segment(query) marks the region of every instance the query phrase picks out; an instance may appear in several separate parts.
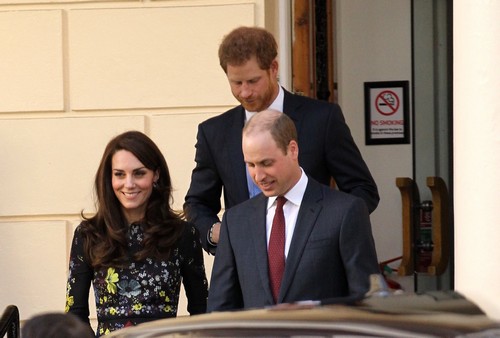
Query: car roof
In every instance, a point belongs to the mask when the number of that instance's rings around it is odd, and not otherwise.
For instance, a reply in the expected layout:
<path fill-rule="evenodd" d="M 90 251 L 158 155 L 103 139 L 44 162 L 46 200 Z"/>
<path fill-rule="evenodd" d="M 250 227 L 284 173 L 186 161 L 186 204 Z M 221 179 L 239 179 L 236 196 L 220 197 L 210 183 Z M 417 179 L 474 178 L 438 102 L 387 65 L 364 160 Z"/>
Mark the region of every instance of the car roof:
<path fill-rule="evenodd" d="M 284 304 L 269 308 L 238 311 L 217 312 L 206 314 L 158 320 L 114 332 L 110 337 L 134 338 L 145 337 L 227 337 L 231 336 L 262 337 L 276 336 L 282 337 L 325 336 L 335 337 L 341 334 L 354 337 L 455 337 L 480 332 L 496 332 L 500 338 L 500 324 L 490 319 L 474 304 L 455 292 L 437 292 L 419 295 L 405 295 L 385 297 L 370 297 L 354 305 L 337 304 L 318 306 L 306 303 Z"/>

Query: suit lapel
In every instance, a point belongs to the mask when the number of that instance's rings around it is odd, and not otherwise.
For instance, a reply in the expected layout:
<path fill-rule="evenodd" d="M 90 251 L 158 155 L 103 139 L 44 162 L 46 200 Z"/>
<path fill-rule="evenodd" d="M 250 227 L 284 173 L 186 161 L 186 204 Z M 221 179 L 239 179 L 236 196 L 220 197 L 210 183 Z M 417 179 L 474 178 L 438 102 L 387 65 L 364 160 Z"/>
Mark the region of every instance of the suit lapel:
<path fill-rule="evenodd" d="M 252 230 L 252 234 L 255 252 L 254 255 L 263 289 L 266 290 L 266 295 L 272 304 L 273 300 L 273 296 L 270 288 L 268 266 L 267 244 L 266 233 L 266 213 L 268 198 L 261 194 L 257 195 L 252 201 L 252 211 L 248 219 L 248 225 Z"/>
<path fill-rule="evenodd" d="M 228 136 L 225 142 L 227 149 L 229 162 L 228 162 L 231 167 L 231 172 L 233 172 L 232 179 L 233 179 L 232 186 L 238 187 L 233 190 L 242 194 L 239 198 L 240 202 L 249 198 L 246 175 L 246 171 L 242 149 L 242 131 L 244 124 L 245 112 L 241 105 L 235 108 L 232 118 L 232 125 L 228 126 L 227 135 Z"/>
<path fill-rule="evenodd" d="M 284 91 L 284 100 L 283 107 L 284 113 L 288 115 L 294 122 L 296 126 L 298 135 L 300 133 L 302 122 L 302 117 L 305 115 L 301 113 L 301 107 L 303 104 L 302 100 L 300 100 L 300 97 L 296 96 L 285 90 Z"/>
<path fill-rule="evenodd" d="M 316 182 L 310 178 L 309 178 L 305 193 L 299 210 L 295 227 L 286 262 L 285 270 L 281 286 L 279 298 L 279 302 L 282 302 L 286 295 L 293 281 L 298 266 L 304 251 L 310 235 L 315 225 L 318 216 L 322 209 L 322 202 L 323 196 L 321 190 L 321 186 Z"/>

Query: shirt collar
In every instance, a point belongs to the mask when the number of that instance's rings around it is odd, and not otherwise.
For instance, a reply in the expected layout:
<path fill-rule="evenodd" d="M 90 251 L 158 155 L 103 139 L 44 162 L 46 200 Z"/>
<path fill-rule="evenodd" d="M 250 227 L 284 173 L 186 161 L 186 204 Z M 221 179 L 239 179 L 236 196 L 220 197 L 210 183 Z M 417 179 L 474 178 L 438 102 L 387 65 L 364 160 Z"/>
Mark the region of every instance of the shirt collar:
<path fill-rule="evenodd" d="M 301 176 L 299 180 L 284 196 L 290 202 L 297 206 L 300 206 L 308 183 L 308 178 L 301 167 Z M 269 209 L 274 203 L 278 196 L 272 196 L 268 198 L 267 210 Z"/>

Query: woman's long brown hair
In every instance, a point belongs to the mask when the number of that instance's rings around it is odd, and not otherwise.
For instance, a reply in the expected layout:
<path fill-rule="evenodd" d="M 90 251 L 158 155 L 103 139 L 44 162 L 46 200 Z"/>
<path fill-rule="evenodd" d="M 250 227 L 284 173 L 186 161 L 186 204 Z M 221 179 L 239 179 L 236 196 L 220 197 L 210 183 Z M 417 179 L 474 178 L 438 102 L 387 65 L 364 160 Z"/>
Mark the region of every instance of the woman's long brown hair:
<path fill-rule="evenodd" d="M 94 187 L 96 196 L 95 201 L 97 213 L 92 217 L 88 218 L 82 215 L 84 219 L 81 229 L 84 243 L 84 251 L 87 259 L 94 268 L 110 266 L 124 266 L 130 259 L 138 261 L 148 258 L 166 259 L 183 231 L 182 214 L 176 212 L 171 208 L 172 196 L 172 189 L 171 180 L 167 164 L 163 155 L 154 142 L 146 135 L 138 131 L 128 131 L 113 138 L 106 147 L 96 174 Z M 129 225 L 122 211 L 120 202 L 115 195 L 112 185 L 112 157 L 118 150 L 125 150 L 130 152 L 147 168 L 159 173 L 159 178 L 154 187 L 147 206 L 144 219 L 140 222 L 144 230 L 144 238 L 142 242 L 142 249 L 133 257 L 128 257 L 127 248 L 127 234 Z"/>

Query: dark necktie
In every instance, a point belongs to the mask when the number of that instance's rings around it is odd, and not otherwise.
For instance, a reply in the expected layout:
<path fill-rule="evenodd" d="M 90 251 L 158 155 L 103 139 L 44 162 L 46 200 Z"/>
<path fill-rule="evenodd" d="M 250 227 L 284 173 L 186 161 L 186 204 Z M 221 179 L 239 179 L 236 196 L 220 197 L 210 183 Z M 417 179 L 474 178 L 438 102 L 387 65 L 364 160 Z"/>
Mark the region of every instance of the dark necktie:
<path fill-rule="evenodd" d="M 275 303 L 277 302 L 280 287 L 285 267 L 285 255 L 284 251 L 285 247 L 285 220 L 283 210 L 283 206 L 287 201 L 285 197 L 279 196 L 277 199 L 277 204 L 273 220 L 269 243 L 268 252 L 269 274 L 271 290 L 272 290 Z"/>

